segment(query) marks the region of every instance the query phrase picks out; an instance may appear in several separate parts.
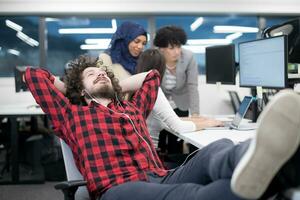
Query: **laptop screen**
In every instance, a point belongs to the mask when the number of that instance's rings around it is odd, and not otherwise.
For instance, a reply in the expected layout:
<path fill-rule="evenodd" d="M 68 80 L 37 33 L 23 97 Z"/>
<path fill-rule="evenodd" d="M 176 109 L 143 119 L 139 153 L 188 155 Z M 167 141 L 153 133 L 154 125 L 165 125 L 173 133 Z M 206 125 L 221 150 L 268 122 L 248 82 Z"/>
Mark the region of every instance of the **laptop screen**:
<path fill-rule="evenodd" d="M 250 96 L 245 96 L 234 118 L 232 122 L 232 126 L 236 128 L 239 127 L 240 123 L 244 117 L 247 112 L 249 107 L 251 103 L 253 98 Z"/>

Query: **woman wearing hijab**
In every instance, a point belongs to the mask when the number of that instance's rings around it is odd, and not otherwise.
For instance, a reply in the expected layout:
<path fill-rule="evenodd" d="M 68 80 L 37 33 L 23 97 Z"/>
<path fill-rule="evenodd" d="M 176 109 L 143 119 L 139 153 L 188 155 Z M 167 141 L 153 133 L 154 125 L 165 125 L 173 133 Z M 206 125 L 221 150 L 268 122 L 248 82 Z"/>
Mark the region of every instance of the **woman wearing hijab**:
<path fill-rule="evenodd" d="M 135 73 L 136 66 L 138 57 L 142 52 L 147 42 L 147 33 L 144 28 L 140 25 L 133 22 L 128 21 L 123 23 L 118 27 L 116 31 L 112 37 L 109 48 L 103 53 L 99 56 L 102 60 L 104 65 L 110 67 L 113 72 L 118 79 L 121 80 L 130 76 Z"/>

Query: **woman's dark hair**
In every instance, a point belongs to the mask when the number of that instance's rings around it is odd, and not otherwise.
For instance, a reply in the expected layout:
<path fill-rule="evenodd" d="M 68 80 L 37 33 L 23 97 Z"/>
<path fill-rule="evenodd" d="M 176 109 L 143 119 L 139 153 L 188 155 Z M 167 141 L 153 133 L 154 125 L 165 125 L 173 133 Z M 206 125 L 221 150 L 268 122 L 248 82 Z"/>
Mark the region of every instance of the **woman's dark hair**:
<path fill-rule="evenodd" d="M 158 49 L 147 49 L 140 55 L 138 60 L 137 63 L 136 69 L 136 73 L 139 73 L 148 71 L 152 69 L 154 69 L 158 70 L 161 76 L 161 80 L 163 76 L 165 71 L 166 65 L 165 59 L 163 55 L 160 53 Z"/>
<path fill-rule="evenodd" d="M 106 66 L 103 66 L 103 61 L 98 58 L 94 59 L 86 55 L 80 55 L 78 58 L 68 63 L 68 68 L 66 69 L 66 73 L 64 78 L 66 86 L 66 95 L 72 104 L 82 105 L 86 105 L 86 103 L 82 95 L 82 91 L 84 88 L 82 78 L 82 74 L 85 69 L 89 67 L 101 67 L 107 74 L 107 75 L 111 80 L 113 88 L 116 94 L 116 96 L 119 100 L 123 100 L 123 95 L 121 87 L 120 87 L 118 79 L 116 78 L 115 77 L 112 71 L 108 70 Z"/>
<path fill-rule="evenodd" d="M 168 45 L 174 46 L 178 46 L 185 45 L 187 41 L 187 36 L 185 32 L 182 28 L 175 26 L 167 26 L 160 28 L 156 33 L 156 35 L 153 42 L 155 46 L 162 48 L 168 47 Z"/>

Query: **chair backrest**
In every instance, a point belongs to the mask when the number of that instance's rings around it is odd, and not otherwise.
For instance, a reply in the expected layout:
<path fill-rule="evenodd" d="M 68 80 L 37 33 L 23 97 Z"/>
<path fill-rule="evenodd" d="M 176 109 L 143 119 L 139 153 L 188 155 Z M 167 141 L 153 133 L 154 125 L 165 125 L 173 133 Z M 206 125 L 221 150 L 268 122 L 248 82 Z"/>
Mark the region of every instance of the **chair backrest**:
<path fill-rule="evenodd" d="M 63 155 L 65 166 L 66 173 L 67 175 L 67 179 L 68 181 L 73 180 L 83 180 L 83 177 L 79 171 L 75 163 L 72 152 L 69 146 L 61 139 L 60 138 L 61 147 Z"/>

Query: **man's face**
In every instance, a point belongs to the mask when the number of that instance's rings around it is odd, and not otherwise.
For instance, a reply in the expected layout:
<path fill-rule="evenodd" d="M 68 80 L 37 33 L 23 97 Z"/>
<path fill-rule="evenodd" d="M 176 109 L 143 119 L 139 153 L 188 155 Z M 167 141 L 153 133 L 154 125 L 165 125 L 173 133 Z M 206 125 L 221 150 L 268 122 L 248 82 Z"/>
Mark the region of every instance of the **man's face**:
<path fill-rule="evenodd" d="M 82 78 L 84 89 L 82 93 L 84 95 L 89 98 L 95 97 L 108 98 L 113 98 L 114 96 L 114 92 L 112 84 L 110 79 L 107 75 L 107 74 L 103 69 L 96 67 L 89 67 L 84 70 L 82 74 Z"/>
<path fill-rule="evenodd" d="M 177 45 L 173 45 L 173 46 L 169 44 L 168 47 L 160 48 L 161 53 L 163 54 L 165 58 L 167 63 L 170 62 L 177 62 L 180 57 L 181 53 L 181 46 Z"/>
<path fill-rule="evenodd" d="M 132 41 L 128 44 L 128 49 L 130 53 L 133 57 L 137 57 L 141 54 L 144 49 L 145 46 L 147 42 L 147 40 L 146 36 L 142 35 L 141 35 L 137 37 Z"/>

